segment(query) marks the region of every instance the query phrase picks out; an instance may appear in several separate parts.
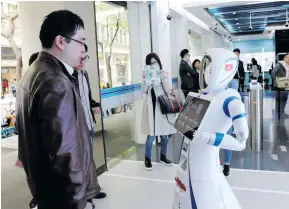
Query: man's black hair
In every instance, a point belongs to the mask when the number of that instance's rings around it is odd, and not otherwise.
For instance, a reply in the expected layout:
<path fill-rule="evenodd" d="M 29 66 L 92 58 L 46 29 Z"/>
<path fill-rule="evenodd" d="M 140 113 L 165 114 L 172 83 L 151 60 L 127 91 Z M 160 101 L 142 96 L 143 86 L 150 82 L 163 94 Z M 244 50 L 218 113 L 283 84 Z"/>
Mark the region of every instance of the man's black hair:
<path fill-rule="evenodd" d="M 189 53 L 189 50 L 187 49 L 183 49 L 180 54 L 180 55 L 182 59 L 186 56 L 185 55 Z"/>
<path fill-rule="evenodd" d="M 241 49 L 237 48 L 232 51 L 234 52 L 238 52 L 240 55 L 240 50 Z"/>
<path fill-rule="evenodd" d="M 39 52 L 35 53 L 34 53 L 30 56 L 29 61 L 29 66 L 38 58 Z"/>
<path fill-rule="evenodd" d="M 60 35 L 64 37 L 69 37 L 65 40 L 68 42 L 70 41 L 68 38 L 74 36 L 76 32 L 77 29 L 82 28 L 84 29 L 84 24 L 82 19 L 77 15 L 67 10 L 58 10 L 60 11 L 55 11 L 46 16 L 43 23 L 42 24 L 39 36 L 41 42 L 44 49 L 50 49 L 53 45 L 53 43 L 55 39 L 58 35 Z"/>

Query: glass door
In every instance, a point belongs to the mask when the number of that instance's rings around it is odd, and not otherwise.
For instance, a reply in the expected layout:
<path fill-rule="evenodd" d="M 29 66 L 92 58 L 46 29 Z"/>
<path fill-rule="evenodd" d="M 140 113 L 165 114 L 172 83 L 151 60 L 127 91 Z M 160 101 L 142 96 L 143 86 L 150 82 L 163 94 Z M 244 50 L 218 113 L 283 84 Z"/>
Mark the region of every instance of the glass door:
<path fill-rule="evenodd" d="M 134 133 L 134 110 L 133 112 L 134 89 L 131 76 L 130 50 L 129 43 L 128 20 L 127 13 L 126 2 L 95 2 L 95 14 L 97 29 L 97 37 L 98 63 L 100 87 L 100 97 L 102 105 L 103 130 L 102 133 L 105 141 L 106 149 L 105 149 L 108 168 L 116 164 L 119 160 L 128 158 L 136 152 Z"/>

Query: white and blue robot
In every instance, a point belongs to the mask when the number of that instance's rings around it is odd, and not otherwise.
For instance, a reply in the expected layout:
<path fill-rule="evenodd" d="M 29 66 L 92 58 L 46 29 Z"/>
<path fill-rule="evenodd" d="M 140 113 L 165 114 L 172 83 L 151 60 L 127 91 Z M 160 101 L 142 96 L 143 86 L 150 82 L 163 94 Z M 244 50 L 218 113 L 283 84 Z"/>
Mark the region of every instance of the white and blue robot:
<path fill-rule="evenodd" d="M 240 209 L 241 207 L 220 167 L 219 148 L 237 151 L 241 151 L 245 148 L 249 132 L 245 109 L 239 93 L 235 90 L 226 88 L 229 83 L 237 72 L 238 66 L 238 57 L 231 51 L 219 48 L 214 48 L 208 50 L 202 60 L 200 75 L 200 84 L 202 89 L 203 94 L 190 93 L 188 98 L 197 97 L 201 99 L 209 101 L 210 103 L 197 129 L 193 134 L 192 140 L 185 138 L 183 147 L 177 172 L 174 202 L 173 209 Z M 226 134 L 233 125 L 236 138 Z M 207 88 L 202 88 L 204 83 Z"/>

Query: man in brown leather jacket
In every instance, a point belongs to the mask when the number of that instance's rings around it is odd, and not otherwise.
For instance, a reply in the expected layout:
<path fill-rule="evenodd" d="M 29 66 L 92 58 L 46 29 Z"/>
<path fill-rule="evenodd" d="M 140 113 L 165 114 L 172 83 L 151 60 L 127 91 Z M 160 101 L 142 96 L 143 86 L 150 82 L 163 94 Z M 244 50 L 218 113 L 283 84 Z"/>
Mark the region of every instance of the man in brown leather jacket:
<path fill-rule="evenodd" d="M 19 158 L 22 163 L 26 173 L 29 187 L 35 201 L 39 209 L 84 209 L 87 203 L 87 199 L 93 198 L 98 192 L 96 169 L 92 154 L 92 146 L 89 131 L 86 122 L 83 107 L 77 90 L 75 87 L 75 78 L 72 76 L 73 72 L 72 66 L 77 66 L 81 60 L 85 42 L 84 28 L 84 24 L 81 18 L 72 12 L 65 10 L 59 10 L 51 13 L 47 16 L 42 24 L 39 37 L 42 44 L 42 49 L 36 61 L 26 70 L 25 74 L 19 84 L 17 98 L 17 105 L 16 109 L 17 115 L 16 121 L 19 135 Z"/>

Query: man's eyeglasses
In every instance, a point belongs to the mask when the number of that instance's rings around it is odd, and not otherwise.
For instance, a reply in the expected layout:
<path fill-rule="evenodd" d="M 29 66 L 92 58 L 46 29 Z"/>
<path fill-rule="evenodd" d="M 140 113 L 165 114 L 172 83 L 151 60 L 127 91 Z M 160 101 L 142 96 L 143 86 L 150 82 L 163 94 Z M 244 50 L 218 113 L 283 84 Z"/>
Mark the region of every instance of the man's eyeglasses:
<path fill-rule="evenodd" d="M 87 54 L 85 57 L 80 60 L 83 61 L 88 61 L 89 60 L 89 56 Z"/>
<path fill-rule="evenodd" d="M 83 46 L 85 45 L 85 43 L 75 39 L 68 37 L 64 37 L 68 39 L 79 43 Z"/>

